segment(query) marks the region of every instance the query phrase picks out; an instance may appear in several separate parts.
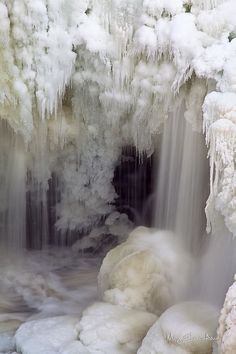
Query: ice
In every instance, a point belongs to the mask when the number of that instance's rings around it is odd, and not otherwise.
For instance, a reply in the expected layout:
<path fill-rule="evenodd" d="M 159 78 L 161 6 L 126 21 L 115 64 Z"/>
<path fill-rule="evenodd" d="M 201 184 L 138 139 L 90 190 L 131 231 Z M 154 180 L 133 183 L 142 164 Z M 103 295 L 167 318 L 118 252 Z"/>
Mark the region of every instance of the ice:
<path fill-rule="evenodd" d="M 1 2 L 1 17 L 0 66 L 2 74 L 0 80 L 0 114 L 9 124 L 15 133 L 21 135 L 27 144 L 27 167 L 39 184 L 43 181 L 40 194 L 45 198 L 50 173 L 58 176 L 61 192 L 57 205 L 57 227 L 62 234 L 69 230 L 88 231 L 94 223 L 98 224 L 103 216 L 113 211 L 112 204 L 116 196 L 112 184 L 113 172 L 122 147 L 128 144 L 135 145 L 139 152 L 152 153 L 159 133 L 170 111 L 175 111 L 182 96 L 186 97 L 186 117 L 193 125 L 194 129 L 200 130 L 204 94 L 215 90 L 229 94 L 236 91 L 235 74 L 235 1 L 206 0 L 180 1 L 152 0 L 100 2 L 96 1 L 68 1 L 14 1 L 14 6 Z M 44 162 L 46 173 L 39 177 L 39 157 Z M 233 221 L 227 223 L 232 231 Z"/>
<path fill-rule="evenodd" d="M 147 312 L 132 310 L 110 304 L 99 302 L 101 303 L 95 303 L 84 312 L 79 325 L 80 329 L 79 338 L 82 343 L 88 350 L 92 354 L 135 354 L 148 330 L 156 320 L 156 316 Z"/>
<path fill-rule="evenodd" d="M 104 301 L 129 308 L 152 312 L 159 315 L 169 306 L 177 300 L 184 289 L 189 275 L 188 271 L 191 263 L 186 253 L 182 250 L 177 241 L 172 234 L 164 231 L 157 231 L 143 227 L 139 227 L 130 234 L 127 241 L 116 247 L 108 253 L 103 262 L 98 279 L 100 295 Z"/>
<path fill-rule="evenodd" d="M 236 306 L 235 302 L 236 296 L 236 282 L 229 288 L 221 313 L 219 324 L 218 333 L 217 331 L 218 336 L 219 350 L 223 353 L 228 354 L 233 353 L 236 349 L 236 340 L 235 329 L 236 323 L 235 316 Z"/>
<path fill-rule="evenodd" d="M 207 304 L 199 302 L 186 302 L 175 305 L 164 312 L 154 325 L 151 328 L 144 339 L 141 347 L 137 353 L 140 354 L 149 354 L 153 353 L 160 354 L 182 354 L 201 353 L 208 354 L 212 353 L 212 346 L 216 339 L 215 329 L 218 313 L 214 308 Z"/>
<path fill-rule="evenodd" d="M 17 351 L 19 351 L 23 354 L 56 354 L 60 352 L 67 352 L 63 349 L 67 346 L 72 342 L 76 341 L 78 334 L 78 325 L 79 319 L 75 317 L 63 316 L 65 317 L 58 317 L 33 321 L 28 322 L 20 326 L 15 335 L 16 345 Z"/>

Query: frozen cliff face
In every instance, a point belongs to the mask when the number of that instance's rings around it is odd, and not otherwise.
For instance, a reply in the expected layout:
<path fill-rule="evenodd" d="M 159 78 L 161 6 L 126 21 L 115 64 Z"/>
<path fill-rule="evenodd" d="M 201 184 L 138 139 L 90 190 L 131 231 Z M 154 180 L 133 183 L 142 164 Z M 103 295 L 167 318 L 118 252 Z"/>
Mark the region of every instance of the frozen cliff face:
<path fill-rule="evenodd" d="M 104 301 L 129 308 L 138 309 L 151 312 L 159 315 L 169 306 L 175 302 L 186 285 L 189 273 L 190 263 L 188 256 L 181 248 L 172 234 L 164 231 L 158 231 L 142 227 L 139 227 L 130 234 L 128 240 L 109 252 L 103 262 L 98 279 L 100 295 Z"/>
<path fill-rule="evenodd" d="M 210 180 L 211 192 L 206 210 L 213 227 L 216 221 L 212 215 L 212 207 L 214 206 L 224 217 L 226 225 L 231 232 L 236 236 L 236 213 L 235 209 L 236 203 L 236 179 L 235 162 L 236 140 L 236 108 L 234 104 L 236 97 L 236 93 L 221 93 L 213 92 L 207 96 L 204 106 L 204 116 L 206 128 L 206 138 L 210 148 L 209 152 L 211 171 Z"/>
<path fill-rule="evenodd" d="M 34 120 L 38 114 L 43 120 L 45 116 L 57 111 L 58 104 L 71 77 L 73 66 L 76 56 L 72 49 L 72 38 L 70 34 L 69 15 L 64 13 L 65 1 L 61 1 L 57 2 L 53 1 L 47 2 L 43 0 L 35 1 L 11 1 L 9 2 L 1 1 L 0 5 L 1 27 L 1 41 L 0 46 L 1 56 L 1 60 L 0 64 L 3 75 L 1 75 L 1 106 L 0 111 L 1 117 L 7 119 L 15 132 L 19 132 L 24 136 L 26 140 L 30 140 L 35 125 Z"/>
<path fill-rule="evenodd" d="M 31 170 L 33 183 L 31 187 L 38 190 L 39 200 L 46 207 L 46 193 L 51 173 L 57 174 L 60 193 L 57 202 L 57 226 L 61 231 L 88 229 L 92 223 L 98 223 L 102 216 L 111 212 L 115 194 L 112 184 L 113 171 L 122 147 L 128 144 L 137 147 L 138 151 L 152 154 L 158 131 L 162 130 L 162 123 L 179 105 L 183 98 L 186 102 L 186 119 L 192 123 L 194 129 L 200 130 L 202 126 L 202 104 L 204 112 L 204 124 L 209 150 L 212 172 L 211 192 L 207 212 L 209 224 L 214 224 L 214 208 L 220 210 L 230 231 L 235 232 L 235 176 L 232 162 L 225 161 L 223 156 L 226 152 L 219 151 L 219 145 L 226 145 L 227 155 L 233 156 L 233 133 L 229 132 L 229 122 L 221 121 L 220 125 L 211 125 L 218 119 L 226 119 L 235 124 L 233 114 L 226 116 L 221 112 L 228 111 L 228 100 L 235 92 L 236 6 L 235 0 L 167 0 L 108 1 L 84 0 L 79 2 L 66 0 L 8 1 L 0 0 L 0 28 L 0 67 L 1 71 L 0 86 L 0 116 L 7 121 L 14 132 L 22 136 L 27 150 L 25 173 Z M 236 111 L 233 103 L 230 112 Z M 215 96 L 212 101 L 212 90 Z M 232 143 L 227 143 L 228 137 Z"/>
<path fill-rule="evenodd" d="M 234 283 L 229 289 L 226 297 L 219 321 L 218 334 L 218 340 L 219 354 L 233 354 L 236 350 L 236 283 Z"/>

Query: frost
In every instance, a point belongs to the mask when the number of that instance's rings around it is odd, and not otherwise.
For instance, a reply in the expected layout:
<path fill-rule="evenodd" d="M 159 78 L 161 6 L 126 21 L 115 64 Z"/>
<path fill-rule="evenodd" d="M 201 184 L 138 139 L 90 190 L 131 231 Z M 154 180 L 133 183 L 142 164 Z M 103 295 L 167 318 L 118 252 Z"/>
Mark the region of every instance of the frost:
<path fill-rule="evenodd" d="M 79 338 L 82 344 L 88 349 L 89 353 L 94 354 L 98 353 L 107 354 L 113 353 L 116 354 L 136 354 L 142 340 L 148 330 L 156 320 L 156 316 L 147 312 L 131 310 L 122 308 L 123 307 L 100 302 L 94 304 L 85 310 L 79 325 L 80 329 Z"/>
<path fill-rule="evenodd" d="M 77 318 L 66 316 L 58 317 L 34 321 L 30 321 L 21 325 L 17 332 L 15 336 L 16 344 L 17 351 L 19 351 L 23 354 L 43 354 L 47 353 L 54 354 L 61 352 L 66 353 L 66 347 L 72 342 L 76 342 L 78 334 L 78 325 L 79 319 Z"/>
<path fill-rule="evenodd" d="M 154 313 L 158 315 L 177 299 L 180 293 L 183 289 L 188 275 L 186 264 L 191 264 L 187 254 L 181 248 L 172 235 L 167 232 L 151 230 L 144 227 L 139 227 L 130 234 L 127 241 L 110 251 L 104 259 L 98 278 L 101 297 L 104 301 L 123 306 L 127 308 L 140 309 Z"/>
<path fill-rule="evenodd" d="M 67 23 L 67 19 L 63 20 L 63 5 L 60 1 L 56 8 L 52 6 L 53 2 L 51 2 L 47 5 L 44 0 L 35 1 L 16 1 L 5 5 L 1 1 L 1 23 L 6 24 L 1 27 L 1 35 L 2 39 L 0 44 L 1 60 L 0 64 L 1 70 L 4 74 L 1 78 L 0 84 L 1 90 L 1 106 L 0 113 L 3 118 L 7 119 L 14 130 L 21 133 L 27 141 L 31 140 L 33 130 L 35 127 L 33 116 L 39 113 L 41 119 L 57 110 L 57 105 L 65 90 L 65 85 L 69 82 L 71 75 L 75 59 L 75 54 L 72 50 L 72 41 L 69 33 L 70 29 Z M 33 111 L 35 106 L 37 106 L 37 112 Z"/>
<path fill-rule="evenodd" d="M 235 231 L 236 219 L 235 209 L 236 191 L 235 158 L 236 160 L 236 109 L 235 105 L 236 93 L 219 93 L 213 92 L 207 96 L 204 105 L 204 122 L 205 126 L 207 143 L 210 147 L 209 151 L 211 172 L 210 177 L 210 194 L 207 205 L 206 211 L 208 215 L 208 220 L 214 225 L 214 217 L 211 216 L 214 207 L 221 212 L 225 219 L 226 225 L 233 234 L 236 235 Z M 208 227 L 211 227 L 209 223 Z"/>
<path fill-rule="evenodd" d="M 235 352 L 236 348 L 236 316 L 235 318 L 236 312 L 236 283 L 234 283 L 229 289 L 226 296 L 223 308 L 222 307 L 221 315 L 219 321 L 219 325 L 217 333 L 218 337 L 219 353 L 224 354 L 230 354 Z"/>
<path fill-rule="evenodd" d="M 166 310 L 148 332 L 137 354 L 149 354 L 153 353 L 160 354 L 180 354 L 203 353 L 212 353 L 212 345 L 216 339 L 215 332 L 215 325 L 218 314 L 216 310 L 207 304 L 199 302 L 185 302 L 173 306 Z"/>
<path fill-rule="evenodd" d="M 112 183 L 114 169 L 123 146 L 134 145 L 140 153 L 146 151 L 150 156 L 155 148 L 157 137 L 169 115 L 177 109 L 180 101 L 184 99 L 186 107 L 185 117 L 192 125 L 194 130 L 200 130 L 203 108 L 204 112 L 204 127 L 210 151 L 210 160 L 212 172 L 211 193 L 207 210 L 210 226 L 213 222 L 215 208 L 221 211 L 230 230 L 235 234 L 235 168 L 232 162 L 235 136 L 233 131 L 219 129 L 218 125 L 210 126 L 218 119 L 224 118 L 235 124 L 236 54 L 235 24 L 236 4 L 234 0 L 157 0 L 120 1 L 74 0 L 47 1 L 43 0 L 19 0 L 8 2 L 1 0 L 0 5 L 0 115 L 17 135 L 24 137 L 26 158 L 25 175 L 29 170 L 32 177 L 28 190 L 37 190 L 38 202 L 47 207 L 47 196 L 48 182 L 52 174 L 56 175 L 60 192 L 56 201 L 56 226 L 63 234 L 68 231 L 89 231 L 92 224 L 99 224 L 103 216 L 109 215 L 113 210 L 113 202 L 116 196 Z M 8 155 L 5 149 L 2 155 Z"/>

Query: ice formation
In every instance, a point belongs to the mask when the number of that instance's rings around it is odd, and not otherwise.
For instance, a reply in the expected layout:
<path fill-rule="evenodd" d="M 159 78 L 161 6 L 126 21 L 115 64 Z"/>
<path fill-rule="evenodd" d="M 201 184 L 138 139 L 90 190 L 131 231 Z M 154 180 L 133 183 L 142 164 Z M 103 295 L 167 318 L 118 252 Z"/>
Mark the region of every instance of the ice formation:
<path fill-rule="evenodd" d="M 121 307 L 103 303 L 96 303 L 85 310 L 81 319 L 74 317 L 66 316 L 47 318 L 35 321 L 25 322 L 17 331 L 15 336 L 16 350 L 23 354 L 92 354 L 135 354 L 140 346 L 142 341 L 148 330 L 158 318 L 155 315 L 150 313 L 125 309 Z"/>
<path fill-rule="evenodd" d="M 148 332 L 137 354 L 149 354 L 153 353 L 158 354 L 191 354 L 198 353 L 211 354 L 213 349 L 213 345 L 216 340 L 215 329 L 218 312 L 213 308 L 207 304 L 199 302 L 185 302 L 173 306 L 166 310 Z"/>
<path fill-rule="evenodd" d="M 221 212 L 230 231 L 235 233 L 235 173 L 234 169 L 235 127 L 235 106 L 232 99 L 235 92 L 236 5 L 234 0 L 186 0 L 162 1 L 143 0 L 131 2 L 127 0 L 99 2 L 95 0 L 71 1 L 65 0 L 55 1 L 37 0 L 8 2 L 1 0 L 0 5 L 1 32 L 0 53 L 1 80 L 0 115 L 17 135 L 22 137 L 21 148 L 25 156 L 25 166 L 22 172 L 27 190 L 33 191 L 37 206 L 43 204 L 44 236 L 47 232 L 47 193 L 49 180 L 55 174 L 60 192 L 56 194 L 56 226 L 63 234 L 70 230 L 86 230 L 112 211 L 115 192 L 111 183 L 121 147 L 128 144 L 136 146 L 139 152 L 146 151 L 152 153 L 157 134 L 171 111 L 175 111 L 181 97 L 186 99 L 186 119 L 193 124 L 194 129 L 201 130 L 201 114 L 203 99 L 204 123 L 212 168 L 211 189 L 207 210 L 209 225 L 214 225 L 214 207 Z M 10 198 L 8 194 L 3 206 L 7 208 Z M 6 146 L 1 149 L 2 157 L 7 151 Z M 13 138 L 9 149 L 14 149 L 15 143 Z M 19 225 L 19 229 L 24 233 L 24 225 Z M 3 171 L 7 170 L 3 157 Z"/>
<path fill-rule="evenodd" d="M 211 193 L 208 202 L 207 213 L 211 213 L 211 203 L 214 203 L 216 209 L 219 210 L 224 217 L 226 225 L 231 232 L 236 236 L 236 231 L 235 227 L 236 223 L 236 214 L 235 210 L 236 196 L 236 178 L 235 163 L 236 141 L 236 108 L 234 104 L 236 97 L 236 93 L 227 93 L 213 92 L 206 97 L 204 108 L 204 113 L 207 136 L 206 134 L 207 141 L 210 146 L 209 156 L 210 154 L 211 176 Z M 213 217 L 212 224 L 216 222 Z"/>
<path fill-rule="evenodd" d="M 92 230 L 89 234 L 84 236 L 83 239 L 80 239 L 73 244 L 72 249 L 73 251 L 83 253 L 87 251 L 97 253 L 102 251 L 103 255 L 107 253 L 109 249 L 126 240 L 128 235 L 134 227 L 134 225 L 129 219 L 127 215 L 114 211 L 105 220 L 104 225 L 102 225 L 92 229 Z M 106 244 L 107 242 L 107 248 L 105 244 Z"/>
<path fill-rule="evenodd" d="M 188 256 L 180 247 L 176 239 L 171 233 L 163 231 L 158 231 L 142 227 L 139 227 L 130 234 L 127 241 L 118 246 L 109 252 L 105 258 L 101 267 L 98 279 L 100 295 L 104 301 L 129 308 L 147 311 L 159 315 L 177 300 L 186 284 L 191 263 Z"/>
<path fill-rule="evenodd" d="M 16 343 L 16 347 L 17 351 L 23 354 L 55 354 L 59 353 L 68 354 L 71 352 L 73 353 L 72 349 L 73 349 L 72 345 L 77 346 L 77 354 L 81 348 L 81 353 L 86 354 L 86 348 L 83 348 L 82 344 L 77 343 L 77 339 L 79 330 L 79 326 L 78 325 L 79 319 L 75 317 L 64 316 L 62 317 L 57 317 L 27 322 L 20 327 L 17 332 L 15 336 Z"/>
<path fill-rule="evenodd" d="M 218 332 L 218 342 L 219 354 L 231 354 L 236 352 L 236 281 L 229 289 L 227 294 L 221 314 L 219 322 Z"/>
<path fill-rule="evenodd" d="M 80 330 L 79 337 L 80 341 L 88 350 L 92 354 L 135 354 L 140 346 L 142 341 L 148 330 L 158 318 L 155 315 L 147 312 L 137 311 L 123 308 L 123 307 L 105 303 L 94 303 L 92 306 L 85 310 L 79 325 Z"/>

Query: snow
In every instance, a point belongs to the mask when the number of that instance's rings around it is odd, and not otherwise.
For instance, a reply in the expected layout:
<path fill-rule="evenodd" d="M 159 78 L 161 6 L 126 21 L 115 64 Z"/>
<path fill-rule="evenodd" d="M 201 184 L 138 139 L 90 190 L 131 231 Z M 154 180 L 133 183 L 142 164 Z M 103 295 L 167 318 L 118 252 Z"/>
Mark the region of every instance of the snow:
<path fill-rule="evenodd" d="M 229 289 L 226 296 L 219 321 L 219 325 L 217 333 L 218 337 L 219 353 L 224 354 L 230 354 L 236 352 L 236 316 L 235 318 L 236 310 L 236 281 Z"/>
<path fill-rule="evenodd" d="M 0 56 L 0 115 L 25 142 L 26 165 L 25 174 L 30 170 L 37 186 L 39 203 L 43 203 L 45 209 L 48 182 L 53 172 L 57 175 L 61 194 L 57 201 L 57 227 L 63 235 L 67 230 L 88 232 L 93 224 L 97 224 L 114 210 L 112 204 L 117 196 L 112 185 L 113 172 L 123 146 L 134 145 L 140 153 L 145 151 L 149 156 L 154 150 L 158 134 L 169 115 L 177 109 L 179 100 L 186 98 L 186 109 L 185 118 L 192 123 L 193 129 L 200 130 L 203 110 L 206 137 L 212 136 L 212 144 L 208 138 L 211 169 L 220 164 L 214 158 L 221 159 L 219 152 L 214 151 L 215 143 L 210 125 L 219 117 L 214 107 L 218 106 L 221 111 L 230 110 L 231 117 L 223 117 L 234 122 L 235 103 L 236 81 L 235 73 L 236 53 L 235 25 L 236 5 L 234 0 L 180 0 L 98 1 L 94 0 L 72 1 L 21 0 L 12 4 L 1 1 Z M 224 164 L 220 167 L 214 193 L 209 196 L 208 224 L 214 224 L 214 209 L 220 210 L 230 231 L 234 233 L 236 229 L 234 201 L 227 207 L 225 201 L 235 195 L 234 173 L 228 178 L 229 166 Z M 221 133 L 219 139 L 223 142 L 227 137 Z M 228 154 L 232 146 L 226 143 Z M 213 91 L 218 104 L 212 100 Z"/>
<path fill-rule="evenodd" d="M 145 312 L 132 310 L 110 304 L 99 302 L 101 303 L 95 303 L 84 311 L 80 324 L 80 329 L 79 338 L 82 343 L 88 350 L 92 354 L 135 354 L 148 330 L 157 319 L 155 315 Z"/>
<path fill-rule="evenodd" d="M 142 345 L 136 354 L 149 354 L 153 353 L 158 354 L 186 354 L 197 353 L 212 354 L 212 345 L 216 340 L 215 329 L 218 312 L 208 304 L 197 302 L 185 302 L 173 306 L 166 310 L 148 332 L 142 343 Z"/>
<path fill-rule="evenodd" d="M 144 227 L 139 227 L 130 234 L 127 241 L 118 246 L 109 252 L 103 261 L 98 278 L 100 296 L 104 301 L 129 308 L 152 312 L 159 315 L 178 299 L 186 284 L 188 278 L 190 265 L 190 260 L 188 256 L 181 248 L 174 236 L 170 232 L 152 230 Z"/>
<path fill-rule="evenodd" d="M 72 350 L 71 346 L 71 342 L 75 342 L 77 338 L 78 334 L 78 325 L 79 319 L 75 317 L 64 316 L 62 317 L 58 317 L 33 321 L 28 322 L 20 326 L 15 335 L 16 345 L 17 351 L 19 351 L 23 354 L 56 354 L 60 353 L 67 354 L 66 346 L 70 345 L 69 349 Z"/>
<path fill-rule="evenodd" d="M 236 190 L 235 177 L 235 162 L 236 140 L 236 108 L 234 104 L 236 96 L 235 93 L 227 93 L 213 92 L 207 96 L 203 107 L 204 111 L 204 122 L 205 126 L 207 143 L 210 147 L 209 151 L 211 172 L 211 176 L 210 180 L 211 192 L 208 200 L 206 212 L 211 215 L 213 207 L 219 210 L 224 217 L 226 225 L 231 232 L 236 236 L 235 194 Z M 214 227 L 214 218 L 209 217 L 209 228 Z"/>

